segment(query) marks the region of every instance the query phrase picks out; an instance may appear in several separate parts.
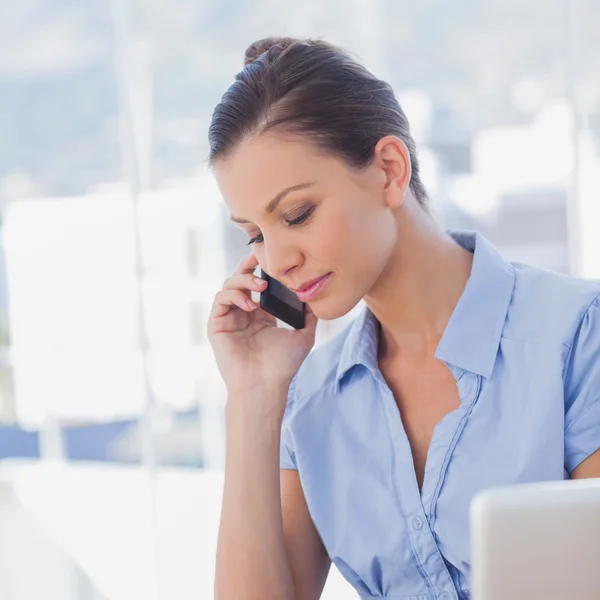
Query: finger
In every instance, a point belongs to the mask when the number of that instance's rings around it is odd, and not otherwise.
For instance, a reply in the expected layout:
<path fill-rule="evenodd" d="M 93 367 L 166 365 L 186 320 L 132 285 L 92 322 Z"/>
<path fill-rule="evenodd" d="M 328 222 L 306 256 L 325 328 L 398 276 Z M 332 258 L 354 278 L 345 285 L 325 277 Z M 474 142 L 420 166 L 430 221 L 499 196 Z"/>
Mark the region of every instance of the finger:
<path fill-rule="evenodd" d="M 223 289 L 240 289 L 244 291 L 253 291 L 260 292 L 267 288 L 267 282 L 259 277 L 257 277 L 250 273 L 240 275 L 236 275 L 228 279 L 224 282 Z"/>
<path fill-rule="evenodd" d="M 234 275 L 238 275 L 242 274 L 253 273 L 256 268 L 259 262 L 253 252 L 243 258 L 239 263 L 237 267 L 234 272 Z"/>
<path fill-rule="evenodd" d="M 240 290 L 222 290 L 215 297 L 210 316 L 212 318 L 218 318 L 227 315 L 234 306 L 246 312 L 251 312 L 257 308 L 257 305 Z"/>

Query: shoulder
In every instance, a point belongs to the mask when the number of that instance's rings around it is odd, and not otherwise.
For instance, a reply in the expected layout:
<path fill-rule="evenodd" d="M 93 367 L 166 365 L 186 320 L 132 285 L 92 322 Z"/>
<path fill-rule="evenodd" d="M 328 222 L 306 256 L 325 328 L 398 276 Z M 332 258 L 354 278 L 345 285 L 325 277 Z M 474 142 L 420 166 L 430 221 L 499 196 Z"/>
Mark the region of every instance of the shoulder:
<path fill-rule="evenodd" d="M 514 263 L 515 282 L 513 294 L 502 337 L 533 343 L 557 342 L 570 347 L 584 319 L 599 301 L 600 295 L 600 282 L 581 279 L 531 266 Z"/>
<path fill-rule="evenodd" d="M 294 404 L 296 409 L 318 396 L 322 395 L 328 391 L 334 391 L 336 387 L 339 363 L 349 334 L 356 320 L 352 320 L 343 330 L 330 340 L 319 345 L 312 350 L 303 363 L 292 383 L 289 402 Z"/>
<path fill-rule="evenodd" d="M 297 469 L 296 454 L 296 448 L 298 437 L 302 438 L 298 431 L 299 422 L 309 423 L 311 432 L 315 421 L 322 421 L 317 415 L 319 406 L 324 406 L 319 400 L 330 397 L 335 394 L 339 361 L 353 325 L 353 321 L 331 340 L 316 347 L 306 358 L 290 386 L 282 424 L 281 451 L 280 463 L 282 467 Z"/>

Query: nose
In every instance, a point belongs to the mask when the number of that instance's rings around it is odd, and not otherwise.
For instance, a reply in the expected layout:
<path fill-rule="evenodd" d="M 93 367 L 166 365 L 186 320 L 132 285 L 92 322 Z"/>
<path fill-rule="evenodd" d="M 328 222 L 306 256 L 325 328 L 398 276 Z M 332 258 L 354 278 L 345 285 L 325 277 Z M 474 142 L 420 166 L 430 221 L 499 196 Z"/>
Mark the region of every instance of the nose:
<path fill-rule="evenodd" d="M 285 284 L 287 279 L 298 267 L 301 263 L 302 259 L 302 255 L 299 249 L 295 246 L 289 243 L 289 237 L 288 240 L 281 239 L 283 236 L 270 235 L 269 238 L 265 237 L 263 244 L 263 259 L 264 269 L 269 275 Z"/>

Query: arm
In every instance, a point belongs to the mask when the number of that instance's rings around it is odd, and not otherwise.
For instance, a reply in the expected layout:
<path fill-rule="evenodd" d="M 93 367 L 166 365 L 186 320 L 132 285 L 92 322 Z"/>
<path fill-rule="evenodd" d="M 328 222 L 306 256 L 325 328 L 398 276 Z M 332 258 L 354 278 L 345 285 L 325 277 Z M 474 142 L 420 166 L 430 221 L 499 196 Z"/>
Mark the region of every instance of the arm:
<path fill-rule="evenodd" d="M 583 461 L 580 465 L 575 468 L 571 474 L 571 479 L 600 478 L 600 449 Z"/>
<path fill-rule="evenodd" d="M 316 600 L 320 597 L 326 582 L 331 562 L 318 533 L 310 516 L 298 474 L 296 470 L 281 469 L 281 492 L 284 536 L 287 553 L 291 566 L 297 600 Z"/>
<path fill-rule="evenodd" d="M 565 467 L 572 479 L 600 477 L 600 345 L 598 341 L 600 334 L 600 296 L 598 296 L 584 315 L 573 339 L 563 376 L 565 381 Z"/>
<path fill-rule="evenodd" d="M 279 458 L 281 417 L 265 416 L 244 408 L 258 405 L 250 399 L 229 397 L 227 405 L 227 434 L 225 480 L 221 520 L 218 543 L 215 585 L 215 600 L 318 600 L 330 564 L 310 518 L 296 472 L 279 471 Z M 288 390 L 280 390 L 272 393 L 283 394 L 282 405 Z"/>

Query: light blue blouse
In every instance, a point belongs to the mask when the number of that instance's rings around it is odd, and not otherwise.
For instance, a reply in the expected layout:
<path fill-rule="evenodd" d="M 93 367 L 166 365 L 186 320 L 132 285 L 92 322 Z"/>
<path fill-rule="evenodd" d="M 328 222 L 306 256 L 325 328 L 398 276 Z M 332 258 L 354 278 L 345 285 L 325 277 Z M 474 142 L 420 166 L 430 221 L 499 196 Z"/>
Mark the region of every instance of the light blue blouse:
<path fill-rule="evenodd" d="M 492 486 L 526 482 L 563 479 L 588 456 L 600 448 L 600 284 L 506 261 L 480 233 L 449 232 L 457 242 L 475 254 L 471 275 L 437 348 L 436 357 L 445 362 L 455 378 L 462 403 L 436 426 L 427 457 L 422 492 L 418 488 L 411 451 L 395 400 L 377 366 L 378 322 L 367 308 L 336 338 L 312 351 L 292 383 L 282 429 L 281 468 L 298 470 L 310 514 L 332 561 L 363 599 L 388 598 L 407 600 L 462 600 L 470 598 L 469 502 L 477 492 Z"/>

